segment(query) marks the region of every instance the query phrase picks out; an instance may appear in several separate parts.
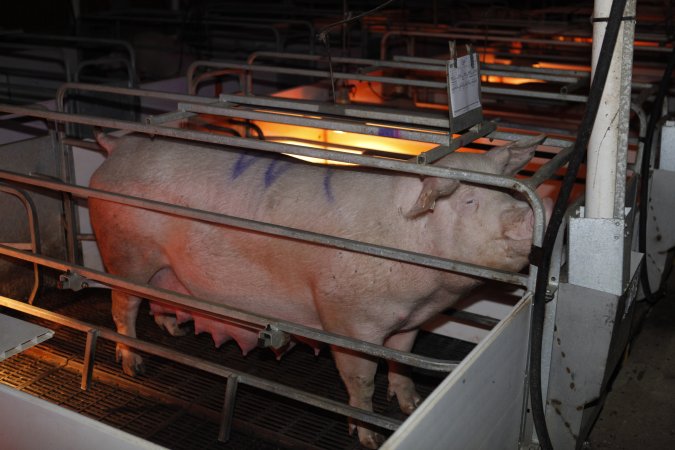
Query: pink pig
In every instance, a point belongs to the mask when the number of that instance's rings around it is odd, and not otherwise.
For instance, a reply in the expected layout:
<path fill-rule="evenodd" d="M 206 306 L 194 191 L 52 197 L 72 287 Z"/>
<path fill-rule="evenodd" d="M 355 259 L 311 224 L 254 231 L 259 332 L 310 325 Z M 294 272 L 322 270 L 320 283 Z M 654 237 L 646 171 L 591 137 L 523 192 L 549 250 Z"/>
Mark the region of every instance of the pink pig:
<path fill-rule="evenodd" d="M 104 190 L 356 240 L 517 272 L 527 264 L 533 232 L 533 214 L 529 205 L 501 191 L 445 179 L 350 168 L 314 165 L 280 155 L 269 155 L 134 134 L 117 139 L 98 134 L 97 142 L 111 154 L 92 177 L 91 187 Z M 107 271 L 144 283 L 404 351 L 410 351 L 421 323 L 447 308 L 482 282 L 469 276 L 225 226 L 214 225 L 92 198 L 89 203 L 91 221 Z M 523 142 L 516 142 L 482 154 L 452 153 L 434 165 L 498 174 L 514 175 L 529 162 L 543 136 Z M 175 336 L 183 333 L 179 325 L 192 318 L 197 332 L 210 331 L 217 345 L 232 337 L 245 353 L 256 345 L 258 333 L 194 313 L 157 304 L 152 306 L 155 321 Z M 348 391 L 350 405 L 372 411 L 376 359 L 333 346 L 334 360 Z M 421 401 L 406 367 L 390 362 L 388 395 L 397 397 L 401 410 L 410 414 Z M 112 313 L 119 333 L 135 337 L 135 323 L 141 298 L 118 291 L 112 291 Z M 117 352 L 125 373 L 133 375 L 144 370 L 140 355 L 118 343 Z M 350 430 L 358 429 L 359 441 L 368 448 L 377 448 L 384 437 L 361 424 L 351 424 Z"/>

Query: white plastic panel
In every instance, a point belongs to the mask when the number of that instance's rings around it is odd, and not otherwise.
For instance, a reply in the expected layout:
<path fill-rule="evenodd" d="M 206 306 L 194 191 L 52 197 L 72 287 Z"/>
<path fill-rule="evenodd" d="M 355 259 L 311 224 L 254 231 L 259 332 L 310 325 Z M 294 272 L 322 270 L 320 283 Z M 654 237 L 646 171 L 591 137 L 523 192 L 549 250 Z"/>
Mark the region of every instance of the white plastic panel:
<path fill-rule="evenodd" d="M 63 408 L 4 385 L 0 384 L 0 424 L 0 447 L 17 450 L 52 449 L 85 450 L 109 450 L 160 449 L 164 448 L 144 440 Z"/>
<path fill-rule="evenodd" d="M 0 314 L 0 361 L 1 361 L 26 349 L 42 342 L 52 337 L 54 333 L 52 330 L 2 314 Z"/>
<path fill-rule="evenodd" d="M 472 449 L 517 449 L 518 445 L 524 399 L 531 299 L 529 293 L 514 309 L 511 315 L 502 321 L 460 364 L 385 443 L 382 449 L 423 449 L 427 450 Z"/>

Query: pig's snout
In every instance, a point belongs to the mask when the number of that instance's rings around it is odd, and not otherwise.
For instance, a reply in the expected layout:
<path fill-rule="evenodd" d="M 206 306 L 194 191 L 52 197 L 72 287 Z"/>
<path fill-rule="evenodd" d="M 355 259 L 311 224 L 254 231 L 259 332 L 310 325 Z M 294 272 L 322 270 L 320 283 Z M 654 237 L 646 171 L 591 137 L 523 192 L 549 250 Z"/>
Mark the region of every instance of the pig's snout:
<path fill-rule="evenodd" d="M 531 240 L 534 227 L 534 215 L 532 210 L 527 204 L 523 203 L 523 206 L 517 206 L 506 209 L 501 214 L 500 220 L 502 224 L 503 234 L 505 238 L 515 241 L 520 241 Z"/>
<path fill-rule="evenodd" d="M 513 207 L 503 211 L 500 217 L 503 229 L 503 234 L 508 243 L 507 245 L 511 255 L 527 256 L 530 252 L 535 222 L 535 216 L 531 207 L 523 202 L 522 205 Z M 553 208 L 554 201 L 547 197 L 542 200 L 545 216 L 546 225 L 549 222 Z"/>

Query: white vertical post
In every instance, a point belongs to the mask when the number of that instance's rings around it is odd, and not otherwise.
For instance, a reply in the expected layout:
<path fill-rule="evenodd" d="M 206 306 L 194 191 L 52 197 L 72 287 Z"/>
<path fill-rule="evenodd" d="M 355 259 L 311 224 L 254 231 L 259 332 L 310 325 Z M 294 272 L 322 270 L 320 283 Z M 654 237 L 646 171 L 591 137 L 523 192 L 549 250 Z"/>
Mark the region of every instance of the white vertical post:
<path fill-rule="evenodd" d="M 585 218 L 623 218 L 623 204 L 624 193 L 616 191 L 623 189 L 625 174 L 625 162 L 628 126 L 628 116 L 625 108 L 630 106 L 630 90 L 632 59 L 633 24 L 623 21 L 619 33 L 601 103 L 588 146 Z M 612 0 L 595 0 L 593 17 L 606 20 L 593 22 L 592 73 L 594 73 L 607 24 L 606 19 L 609 15 Z M 628 0 L 624 15 L 634 15 L 636 1 Z M 622 200 L 616 202 L 617 196 Z"/>

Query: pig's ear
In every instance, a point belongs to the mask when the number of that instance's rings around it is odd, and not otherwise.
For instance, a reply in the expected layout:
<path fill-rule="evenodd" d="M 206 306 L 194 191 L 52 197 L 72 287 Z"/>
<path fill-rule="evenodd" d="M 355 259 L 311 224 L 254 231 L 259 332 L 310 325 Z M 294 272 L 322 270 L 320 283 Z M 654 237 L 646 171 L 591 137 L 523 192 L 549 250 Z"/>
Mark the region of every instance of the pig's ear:
<path fill-rule="evenodd" d="M 524 167 L 533 157 L 537 146 L 545 140 L 546 136 L 542 134 L 537 136 L 525 138 L 491 150 L 486 155 L 494 160 L 497 166 L 497 173 L 508 175 L 514 175 Z"/>
<path fill-rule="evenodd" d="M 451 195 L 459 186 L 459 181 L 442 178 L 431 177 L 427 177 L 423 182 L 422 190 L 417 200 L 413 206 L 405 215 L 406 218 L 411 219 L 419 215 L 428 211 L 433 210 L 435 203 L 438 198 Z"/>
<path fill-rule="evenodd" d="M 102 149 L 106 152 L 108 156 L 112 153 L 116 145 L 117 138 L 112 136 L 106 135 L 100 127 L 94 127 L 93 131 L 94 137 L 97 142 Z"/>

